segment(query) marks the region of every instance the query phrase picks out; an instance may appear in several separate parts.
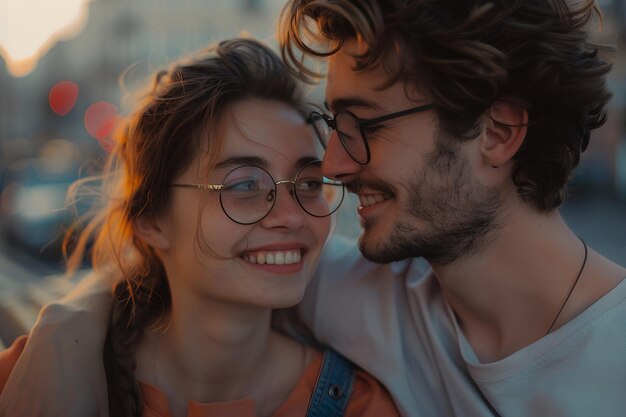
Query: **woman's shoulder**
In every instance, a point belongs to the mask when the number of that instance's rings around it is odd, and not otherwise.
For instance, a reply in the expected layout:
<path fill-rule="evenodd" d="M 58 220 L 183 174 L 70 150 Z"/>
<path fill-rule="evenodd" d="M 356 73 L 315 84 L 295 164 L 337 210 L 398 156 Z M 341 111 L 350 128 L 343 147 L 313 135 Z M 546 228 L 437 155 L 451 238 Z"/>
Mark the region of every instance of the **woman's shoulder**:
<path fill-rule="evenodd" d="M 23 351 L 28 338 L 26 335 L 18 337 L 7 349 L 0 351 L 0 393 L 3 390 L 10 375 L 16 363 Z"/>
<path fill-rule="evenodd" d="M 353 376 L 351 390 L 345 412 L 344 417 L 390 417 L 399 416 L 398 412 L 388 391 L 371 375 L 344 358 L 335 351 L 328 349 L 323 352 L 316 350 L 310 349 L 310 358 L 309 365 L 303 376 L 309 396 L 313 395 L 318 383 L 329 383 L 342 385 L 341 375 L 338 382 L 327 379 L 320 381 L 325 365 L 331 369 L 327 376 L 332 374 L 338 368 L 343 366 L 345 370 L 352 370 Z M 346 373 L 341 370 L 338 375 Z M 333 362 L 327 364 L 328 360 Z M 331 377 L 336 377 L 337 373 Z"/>
<path fill-rule="evenodd" d="M 287 399 L 272 417 L 302 416 L 306 415 L 307 407 L 311 403 L 311 407 L 320 406 L 311 398 L 319 400 L 329 394 L 329 386 L 344 383 L 343 377 L 347 374 L 353 373 L 351 390 L 343 417 L 390 417 L 399 416 L 396 408 L 387 390 L 372 376 L 346 360 L 341 355 L 329 349 L 320 350 L 307 346 L 306 351 L 306 361 L 307 365 L 298 382 Z M 315 396 L 316 387 L 321 389 L 321 395 Z M 337 373 L 338 368 L 342 368 Z M 320 388 L 318 384 L 323 384 Z"/>
<path fill-rule="evenodd" d="M 365 371 L 358 369 L 355 373 L 351 396 L 350 396 L 347 408 L 344 416 L 349 417 L 364 416 L 362 417 L 375 416 L 393 417 L 399 415 L 398 411 L 387 389 L 381 384 L 371 375 Z"/>

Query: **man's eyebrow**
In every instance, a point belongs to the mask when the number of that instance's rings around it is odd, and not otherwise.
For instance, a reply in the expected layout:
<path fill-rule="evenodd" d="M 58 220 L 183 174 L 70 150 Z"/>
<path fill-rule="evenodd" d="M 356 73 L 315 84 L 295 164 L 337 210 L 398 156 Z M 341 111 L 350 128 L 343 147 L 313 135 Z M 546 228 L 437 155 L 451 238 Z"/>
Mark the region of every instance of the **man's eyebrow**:
<path fill-rule="evenodd" d="M 327 101 L 324 103 L 327 108 L 336 112 L 348 109 L 355 108 L 362 108 L 379 110 L 382 109 L 380 105 L 375 102 L 367 100 L 363 98 L 359 97 L 345 97 L 332 100 L 329 104 Z"/>

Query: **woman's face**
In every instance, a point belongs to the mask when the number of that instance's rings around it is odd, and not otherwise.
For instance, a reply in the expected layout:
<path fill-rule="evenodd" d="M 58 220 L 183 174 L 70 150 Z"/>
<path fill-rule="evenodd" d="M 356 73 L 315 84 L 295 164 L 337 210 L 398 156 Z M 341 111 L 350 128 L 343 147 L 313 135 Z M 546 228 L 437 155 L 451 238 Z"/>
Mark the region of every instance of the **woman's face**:
<path fill-rule="evenodd" d="M 220 302 L 236 303 L 266 308 L 278 308 L 292 306 L 300 301 L 317 264 L 330 227 L 330 217 L 314 217 L 306 213 L 290 193 L 291 183 L 278 184 L 275 204 L 269 214 L 257 223 L 249 225 L 237 224 L 226 215 L 220 203 L 220 192 L 186 188 L 174 188 L 170 208 L 159 220 L 160 228 L 168 243 L 160 252 L 168 273 L 174 301 L 185 293 L 190 296 L 202 295 Z M 222 184 L 226 175 L 235 168 L 251 162 L 264 168 L 276 181 L 291 180 L 306 161 L 321 157 L 309 127 L 299 113 L 288 105 L 277 101 L 248 99 L 235 104 L 223 128 L 224 141 L 215 169 L 207 175 L 208 156 L 200 151 L 195 160 L 174 182 L 189 184 Z M 198 226 L 201 230 L 200 243 L 197 238 Z"/>

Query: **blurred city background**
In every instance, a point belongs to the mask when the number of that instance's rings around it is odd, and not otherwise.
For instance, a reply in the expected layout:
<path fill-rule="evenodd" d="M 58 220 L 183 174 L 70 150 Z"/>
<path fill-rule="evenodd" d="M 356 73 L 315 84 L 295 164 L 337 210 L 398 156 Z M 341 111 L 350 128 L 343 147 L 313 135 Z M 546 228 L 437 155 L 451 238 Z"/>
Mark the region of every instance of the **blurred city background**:
<path fill-rule="evenodd" d="M 123 114 L 121 76 L 128 82 L 141 78 L 173 59 L 224 38 L 247 34 L 275 45 L 274 30 L 283 0 L 0 0 L 0 346 L 8 344 L 31 325 L 41 304 L 67 291 L 73 283 L 60 277 L 63 268 L 59 236 L 72 220 L 72 213 L 64 206 L 67 187 L 105 155 L 111 130 L 117 118 Z M 610 81 L 614 97 L 610 105 L 608 123 L 595 133 L 571 184 L 571 196 L 561 213 L 573 229 L 595 249 L 622 265 L 626 265 L 626 71 L 623 55 L 618 54 Z M 626 0 L 605 0 L 600 2 L 606 20 L 598 39 L 620 45 L 626 34 Z M 353 198 L 344 208 L 336 231 L 350 235 L 358 235 Z M 310 92 L 314 98 L 322 96 L 319 87 Z"/>

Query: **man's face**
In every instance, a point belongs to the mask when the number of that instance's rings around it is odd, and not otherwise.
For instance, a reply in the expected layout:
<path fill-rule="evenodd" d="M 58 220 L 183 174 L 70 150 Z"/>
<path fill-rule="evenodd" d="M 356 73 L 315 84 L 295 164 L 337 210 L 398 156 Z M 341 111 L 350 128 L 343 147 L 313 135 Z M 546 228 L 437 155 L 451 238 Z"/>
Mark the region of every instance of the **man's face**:
<path fill-rule="evenodd" d="M 498 191 L 480 184 L 473 178 L 471 161 L 466 148 L 471 141 L 465 143 L 440 131 L 436 112 L 432 110 L 405 116 L 384 122 L 366 132 L 371 154 L 369 165 L 358 165 L 345 151 L 335 131 L 330 139 L 323 163 L 324 175 L 346 181 L 349 190 L 357 194 L 360 201 L 359 213 L 364 231 L 359 240 L 360 248 L 365 257 L 376 262 L 384 263 L 421 255 L 434 264 L 446 264 L 474 251 L 487 233 L 495 227 L 495 221 L 502 199 Z M 329 59 L 326 99 L 332 113 L 347 110 L 364 120 L 430 103 L 429 99 L 415 89 L 406 90 L 404 83 L 398 82 L 384 90 L 378 89 L 388 76 L 383 67 L 359 72 L 353 70 L 355 62 L 351 54 L 360 50 L 358 44 L 354 41 L 346 43 L 343 49 Z"/>

